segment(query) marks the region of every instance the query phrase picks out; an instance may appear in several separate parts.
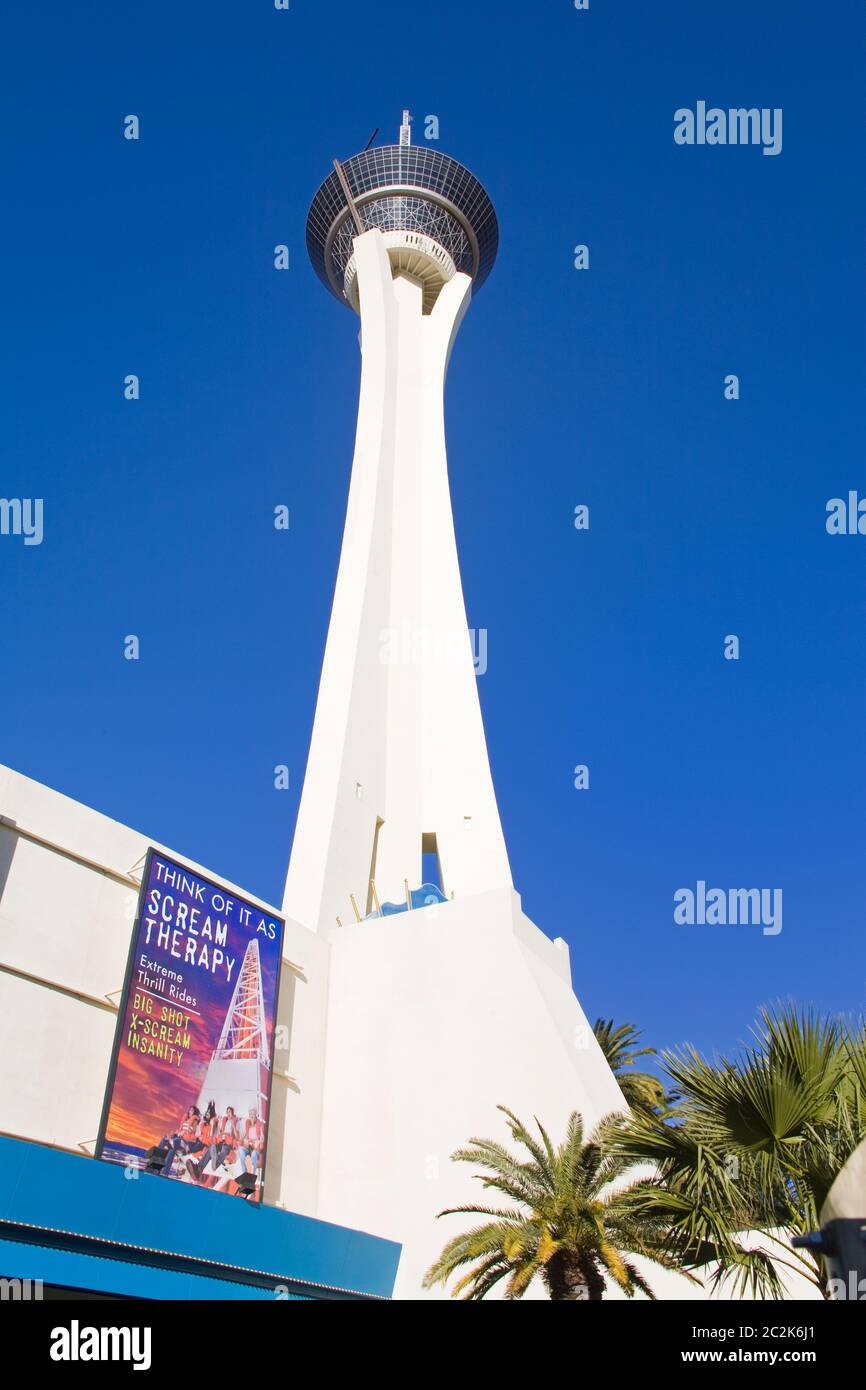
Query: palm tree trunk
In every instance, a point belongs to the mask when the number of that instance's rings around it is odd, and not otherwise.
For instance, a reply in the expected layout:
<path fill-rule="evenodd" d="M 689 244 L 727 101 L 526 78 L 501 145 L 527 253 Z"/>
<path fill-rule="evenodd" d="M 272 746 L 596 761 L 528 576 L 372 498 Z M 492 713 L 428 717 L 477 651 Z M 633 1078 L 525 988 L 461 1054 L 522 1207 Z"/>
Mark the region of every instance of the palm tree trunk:
<path fill-rule="evenodd" d="M 591 1259 L 581 1259 L 568 1251 L 560 1250 L 555 1253 L 544 1268 L 544 1277 L 552 1301 L 601 1301 L 605 1288 L 605 1282 Z"/>
<path fill-rule="evenodd" d="M 590 1256 L 580 1262 L 580 1284 L 586 1292 L 582 1294 L 584 1298 L 588 1296 L 589 1301 L 602 1301 L 606 1286 L 603 1276 L 601 1275 L 595 1262 Z"/>

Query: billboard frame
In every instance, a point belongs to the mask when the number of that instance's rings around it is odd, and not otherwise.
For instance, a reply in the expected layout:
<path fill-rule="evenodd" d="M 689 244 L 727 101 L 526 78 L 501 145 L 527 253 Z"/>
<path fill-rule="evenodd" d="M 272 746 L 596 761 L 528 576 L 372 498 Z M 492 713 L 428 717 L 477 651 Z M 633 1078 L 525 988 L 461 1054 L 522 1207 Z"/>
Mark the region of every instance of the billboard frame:
<path fill-rule="evenodd" d="M 98 1133 L 94 1150 L 94 1158 L 102 1161 L 106 1134 L 115 1084 L 136 951 L 147 889 L 154 856 L 166 860 L 198 878 L 214 884 L 227 893 L 229 889 L 226 883 L 182 860 L 172 853 L 165 852 L 149 844 L 145 856 L 120 999 Z M 265 1204 L 265 1188 L 271 1119 L 272 1096 L 285 931 L 285 917 L 268 909 L 265 914 L 280 924 L 279 958 L 275 982 L 270 1063 L 268 1067 L 267 1120 L 260 1172 L 261 1206 Z M 250 906 L 258 906 L 243 891 L 232 888 L 232 892 Z"/>

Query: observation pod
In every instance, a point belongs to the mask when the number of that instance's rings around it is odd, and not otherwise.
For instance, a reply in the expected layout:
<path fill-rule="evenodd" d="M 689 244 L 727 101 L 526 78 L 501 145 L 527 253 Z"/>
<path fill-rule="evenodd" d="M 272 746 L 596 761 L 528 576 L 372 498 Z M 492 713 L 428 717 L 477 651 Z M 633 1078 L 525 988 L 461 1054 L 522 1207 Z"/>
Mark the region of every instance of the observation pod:
<path fill-rule="evenodd" d="M 400 144 L 369 148 L 343 162 L 335 161 L 335 169 L 319 187 L 309 210 L 306 232 L 308 253 L 319 278 L 336 297 L 359 312 L 358 275 L 353 243 L 356 236 L 375 227 L 381 231 L 393 271 L 403 270 L 423 284 L 423 312 L 429 315 L 443 286 L 460 271 L 469 275 L 476 293 L 491 271 L 498 248 L 498 225 L 494 207 L 482 184 L 468 169 L 446 154 L 410 143 L 408 113 L 404 113 Z"/>

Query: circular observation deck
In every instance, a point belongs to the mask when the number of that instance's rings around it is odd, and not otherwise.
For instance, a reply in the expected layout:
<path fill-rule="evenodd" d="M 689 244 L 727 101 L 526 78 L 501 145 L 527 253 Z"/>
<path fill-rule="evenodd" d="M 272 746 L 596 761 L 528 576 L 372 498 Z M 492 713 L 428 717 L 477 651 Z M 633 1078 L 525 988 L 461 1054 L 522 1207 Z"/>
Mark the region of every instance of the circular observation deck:
<path fill-rule="evenodd" d="M 459 271 L 470 275 L 475 291 L 481 286 L 492 268 L 498 248 L 498 224 L 493 204 L 480 182 L 461 163 L 426 146 L 402 144 L 373 147 L 340 164 L 363 231 L 377 228 L 382 232 L 393 270 L 403 270 L 422 283 L 424 312 L 429 314 L 443 285 Z M 320 186 L 310 206 L 306 229 L 307 249 L 317 275 L 338 299 L 358 311 L 358 291 L 353 242 L 359 231 L 337 169 Z"/>

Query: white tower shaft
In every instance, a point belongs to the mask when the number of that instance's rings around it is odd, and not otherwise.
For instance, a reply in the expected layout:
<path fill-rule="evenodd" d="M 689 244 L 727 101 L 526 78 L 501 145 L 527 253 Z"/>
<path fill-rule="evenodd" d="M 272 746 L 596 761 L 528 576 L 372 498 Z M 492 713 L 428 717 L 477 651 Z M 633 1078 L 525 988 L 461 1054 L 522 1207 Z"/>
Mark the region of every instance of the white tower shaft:
<path fill-rule="evenodd" d="M 330 928 L 355 894 L 362 911 L 370 906 L 369 881 L 374 877 L 380 900 L 403 900 L 405 880 L 413 888 L 421 883 L 422 850 L 438 852 L 443 890 L 458 897 L 512 885 L 489 766 L 459 570 L 447 472 L 443 406 L 444 383 L 453 341 L 470 298 L 471 280 L 458 273 L 442 288 L 431 314 L 423 314 L 421 284 L 399 271 L 394 275 L 381 232 L 371 229 L 354 241 L 362 321 L 362 371 L 356 443 L 343 544 L 308 763 L 284 899 L 285 913 L 317 929 Z"/>

